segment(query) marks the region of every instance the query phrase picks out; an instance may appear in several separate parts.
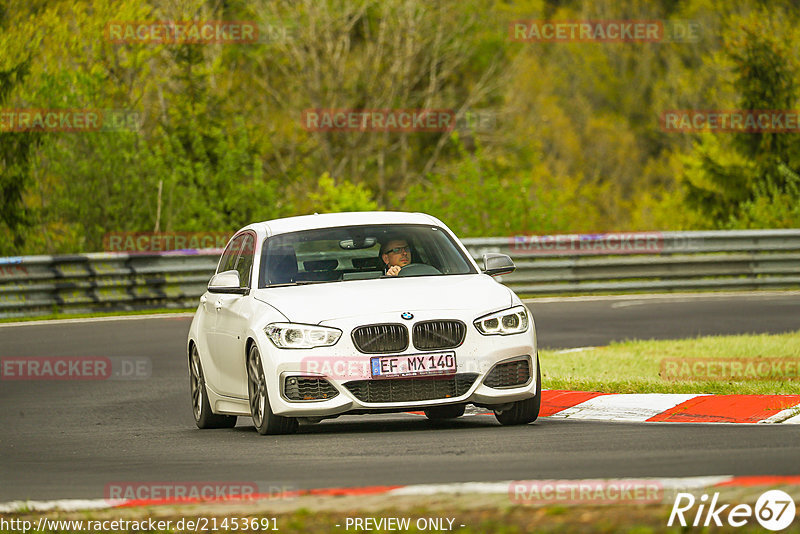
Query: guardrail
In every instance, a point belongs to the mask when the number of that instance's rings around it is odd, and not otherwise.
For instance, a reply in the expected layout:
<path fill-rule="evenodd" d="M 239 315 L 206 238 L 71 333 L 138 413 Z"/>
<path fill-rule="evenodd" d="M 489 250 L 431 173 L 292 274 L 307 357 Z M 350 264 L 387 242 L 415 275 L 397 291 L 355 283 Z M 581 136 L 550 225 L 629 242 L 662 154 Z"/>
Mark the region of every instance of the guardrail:
<path fill-rule="evenodd" d="M 465 239 L 464 243 L 476 257 L 488 252 L 508 253 L 515 261 L 518 270 L 509 275 L 500 280 L 518 293 L 538 295 L 624 292 L 734 289 L 745 290 L 792 287 L 800 285 L 800 230 L 776 230 L 717 231 L 541 236 L 503 238 Z"/>
<path fill-rule="evenodd" d="M 529 295 L 580 294 L 623 292 L 733 289 L 746 290 L 800 286 L 800 230 L 748 230 L 730 231 L 598 234 L 463 239 L 464 244 L 476 259 L 489 252 L 506 253 L 515 260 L 517 271 L 497 279 L 519 293 Z M 93 253 L 77 255 L 0 258 L 0 318 L 44 315 L 55 312 L 73 313 L 156 308 L 194 308 L 215 268 L 220 250 L 185 254 L 168 253 L 160 254 Z"/>
<path fill-rule="evenodd" d="M 55 312 L 72 313 L 159 308 L 194 308 L 216 267 L 220 252 L 213 253 L 149 255 L 110 253 L 93 253 L 76 255 L 0 258 L 0 318 L 44 315 Z"/>

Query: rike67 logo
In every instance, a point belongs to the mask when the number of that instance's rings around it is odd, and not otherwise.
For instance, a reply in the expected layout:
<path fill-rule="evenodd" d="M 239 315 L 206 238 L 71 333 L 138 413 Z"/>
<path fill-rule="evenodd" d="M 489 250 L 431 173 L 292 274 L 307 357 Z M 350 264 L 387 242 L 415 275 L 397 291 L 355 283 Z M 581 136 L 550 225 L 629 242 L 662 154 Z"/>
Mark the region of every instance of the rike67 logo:
<path fill-rule="evenodd" d="M 739 504 L 731 507 L 731 504 L 718 504 L 719 493 L 714 493 L 711 498 L 706 494 L 701 495 L 699 499 L 689 493 L 678 493 L 668 520 L 667 526 L 673 526 L 676 520 L 681 526 L 708 527 L 712 525 L 722 527 L 725 523 L 732 527 L 741 527 L 751 522 L 753 518 L 764 528 L 771 531 L 778 531 L 786 529 L 794 520 L 796 512 L 795 504 L 791 496 L 782 490 L 768 490 L 760 496 L 753 507 L 747 504 Z M 692 514 L 696 505 L 696 512 Z"/>

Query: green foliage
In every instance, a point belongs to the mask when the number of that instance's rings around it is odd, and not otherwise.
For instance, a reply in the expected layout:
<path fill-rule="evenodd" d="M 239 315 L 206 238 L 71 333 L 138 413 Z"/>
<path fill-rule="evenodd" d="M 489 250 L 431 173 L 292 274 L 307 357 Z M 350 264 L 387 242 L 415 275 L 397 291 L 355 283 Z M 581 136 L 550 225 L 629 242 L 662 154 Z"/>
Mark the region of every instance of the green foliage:
<path fill-rule="evenodd" d="M 378 205 L 371 197 L 371 192 L 361 184 L 354 184 L 346 180 L 342 180 L 338 183 L 326 172 L 318 179 L 316 191 L 309 193 L 308 200 L 312 211 L 319 212 L 375 211 L 379 209 Z"/>
<path fill-rule="evenodd" d="M 796 228 L 800 223 L 800 176 L 785 165 L 780 165 L 777 171 L 784 175 L 783 183 L 780 187 L 772 183 L 762 183 L 754 196 L 741 204 L 739 213 L 735 221 L 736 227 L 751 228 Z"/>
<path fill-rule="evenodd" d="M 10 239 L 0 239 L 0 249 L 0 254 L 8 254 L 23 247 L 25 243 L 27 232 L 31 224 L 31 218 L 23 202 L 23 194 L 32 181 L 30 164 L 31 154 L 40 142 L 40 134 L 29 132 L 0 132 L 0 238 L 7 233 Z M 23 65 L 9 71 L 0 71 L 0 91 L 12 82 L 10 80 L 18 74 Z M 0 105 L 4 101 L 0 97 Z"/>
<path fill-rule="evenodd" d="M 501 160 L 490 158 L 479 144 L 470 155 L 456 134 L 452 140 L 461 156 L 453 166 L 441 174 L 431 175 L 427 183 L 413 186 L 405 197 L 403 206 L 405 210 L 430 213 L 449 225 L 457 234 L 465 236 L 500 236 L 555 232 L 570 225 L 572 219 L 580 215 L 583 208 L 576 180 L 556 180 L 541 163 L 529 170 L 517 170 Z"/>
<path fill-rule="evenodd" d="M 25 206 L 24 195 L 33 182 L 32 155 L 42 140 L 42 135 L 35 132 L 0 131 L 0 255 L 11 254 L 24 248 L 31 223 L 30 209 Z M 5 12 L 0 21 L 0 77 L 0 112 L 8 102 L 13 91 L 24 83 L 30 71 L 32 50 L 30 46 L 36 44 L 29 41 L 21 42 L 5 31 L 13 22 L 8 20 Z"/>
<path fill-rule="evenodd" d="M 800 12 L 792 1 L 722 3 L 711 0 L 678 2 L 633 0 L 495 2 L 488 0 L 296 0 L 262 0 L 209 3 L 204 0 L 37 0 L 0 11 L 0 105 L 4 109 L 84 109 L 133 111 L 143 118 L 134 130 L 87 132 L 0 132 L 0 255 L 73 252 L 100 249 L 103 234 L 113 231 L 229 231 L 253 221 L 316 211 L 404 209 L 431 212 L 462 234 L 474 236 L 627 230 L 783 227 L 800 226 L 798 184 L 800 152 L 796 134 L 674 133 L 660 130 L 657 117 L 670 109 L 793 109 L 798 107 Z M 508 38 L 511 20 L 641 20 L 692 21 L 702 29 L 695 42 L 518 43 Z M 463 115 L 487 111 L 496 121 L 439 132 L 310 131 L 302 123 L 303 110 L 312 109 L 448 109 Z M 112 44 L 104 34 L 109 21 L 193 20 L 255 20 L 264 39 L 257 43 L 215 44 Z"/>
<path fill-rule="evenodd" d="M 703 134 L 692 152 L 686 158 L 686 199 L 689 206 L 707 215 L 715 226 L 732 228 L 797 227 L 800 223 L 800 191 L 797 172 L 800 168 L 800 146 L 797 135 L 780 132 Z M 758 9 L 739 20 L 738 26 L 726 36 L 725 52 L 732 62 L 733 84 L 738 95 L 737 110 L 790 110 L 796 108 L 798 67 L 797 61 L 786 41 L 797 34 L 787 35 L 773 13 Z"/>

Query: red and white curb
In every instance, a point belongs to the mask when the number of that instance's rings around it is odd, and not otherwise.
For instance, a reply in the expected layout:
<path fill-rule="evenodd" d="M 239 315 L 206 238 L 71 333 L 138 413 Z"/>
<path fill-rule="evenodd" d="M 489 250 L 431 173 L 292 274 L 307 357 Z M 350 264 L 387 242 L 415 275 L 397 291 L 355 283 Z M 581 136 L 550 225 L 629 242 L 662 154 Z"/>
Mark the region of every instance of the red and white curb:
<path fill-rule="evenodd" d="M 540 416 L 559 419 L 634 422 L 713 423 L 767 423 L 800 424 L 800 395 L 717 395 L 695 394 L 615 394 L 579 391 L 543 390 Z M 466 415 L 493 415 L 485 409 L 468 406 Z M 422 416 L 424 412 L 408 412 Z"/>
<path fill-rule="evenodd" d="M 490 482 L 380 486 L 349 488 L 330 488 L 299 490 L 281 494 L 281 501 L 305 496 L 328 497 L 379 495 L 396 496 L 466 495 L 473 494 L 498 495 L 511 495 L 514 488 L 525 487 L 565 485 L 570 486 L 578 483 L 597 487 L 624 486 L 628 483 L 632 485 L 653 484 L 665 491 L 693 491 L 727 487 L 756 487 L 800 485 L 800 476 L 708 476 L 669 478 L 641 478 L 554 480 L 525 480 Z M 254 494 L 246 497 L 212 498 L 145 499 L 131 500 L 92 499 L 88 500 L 68 499 L 45 501 L 16 501 L 0 504 L 0 513 L 22 513 L 56 511 L 78 511 L 125 508 L 149 506 L 234 502 L 238 503 L 276 500 L 275 494 Z"/>
<path fill-rule="evenodd" d="M 692 394 L 610 394 L 572 391 L 546 390 L 542 392 L 542 405 L 540 416 L 547 417 L 592 420 L 638 422 L 725 423 L 769 423 L 800 424 L 800 395 L 714 395 Z"/>

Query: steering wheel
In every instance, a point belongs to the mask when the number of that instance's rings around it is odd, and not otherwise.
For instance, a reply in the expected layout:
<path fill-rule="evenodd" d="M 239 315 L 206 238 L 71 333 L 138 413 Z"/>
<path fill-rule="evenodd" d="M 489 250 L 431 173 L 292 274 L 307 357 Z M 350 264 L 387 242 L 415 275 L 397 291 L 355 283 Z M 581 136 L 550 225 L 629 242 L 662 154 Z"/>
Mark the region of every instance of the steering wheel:
<path fill-rule="evenodd" d="M 411 263 L 401 268 L 397 275 L 399 277 L 416 276 L 425 275 L 442 274 L 441 271 L 430 265 L 422 263 Z"/>

